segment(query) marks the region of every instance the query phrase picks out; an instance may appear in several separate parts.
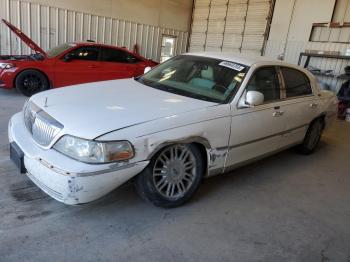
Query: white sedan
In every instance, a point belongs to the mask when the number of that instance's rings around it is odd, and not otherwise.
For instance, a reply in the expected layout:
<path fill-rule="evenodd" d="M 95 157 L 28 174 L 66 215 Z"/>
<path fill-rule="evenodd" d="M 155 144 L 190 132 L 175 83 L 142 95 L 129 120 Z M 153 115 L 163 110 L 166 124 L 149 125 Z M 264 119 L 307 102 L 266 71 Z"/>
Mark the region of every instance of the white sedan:
<path fill-rule="evenodd" d="M 192 53 L 176 57 L 162 64 L 138 78 L 93 83 L 39 93 L 31 98 L 25 105 L 22 112 L 15 114 L 9 122 L 10 155 L 14 162 L 38 187 L 57 200 L 72 205 L 90 202 L 105 195 L 127 181 L 132 180 L 141 196 L 158 206 L 167 207 L 179 206 L 191 198 L 200 185 L 203 178 L 227 172 L 238 166 L 295 145 L 304 153 L 312 153 L 318 145 L 323 131 L 335 117 L 337 99 L 331 92 L 321 91 L 314 76 L 300 67 L 262 57 L 253 59 L 224 54 Z"/>

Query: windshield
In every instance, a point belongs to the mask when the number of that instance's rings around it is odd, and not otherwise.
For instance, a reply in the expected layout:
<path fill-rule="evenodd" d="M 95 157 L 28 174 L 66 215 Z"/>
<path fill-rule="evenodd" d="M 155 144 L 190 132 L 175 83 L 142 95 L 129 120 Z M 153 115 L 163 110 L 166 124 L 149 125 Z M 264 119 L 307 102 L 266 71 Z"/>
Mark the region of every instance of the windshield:
<path fill-rule="evenodd" d="M 217 103 L 226 103 L 235 94 L 244 78 L 249 67 L 229 61 L 198 56 L 185 55 L 181 55 L 165 62 L 136 80 L 148 86 L 155 88 L 189 97 Z"/>
<path fill-rule="evenodd" d="M 47 51 L 47 54 L 49 58 L 55 57 L 56 56 L 64 52 L 74 46 L 76 45 L 72 44 L 65 43 L 60 45 L 59 45 Z"/>

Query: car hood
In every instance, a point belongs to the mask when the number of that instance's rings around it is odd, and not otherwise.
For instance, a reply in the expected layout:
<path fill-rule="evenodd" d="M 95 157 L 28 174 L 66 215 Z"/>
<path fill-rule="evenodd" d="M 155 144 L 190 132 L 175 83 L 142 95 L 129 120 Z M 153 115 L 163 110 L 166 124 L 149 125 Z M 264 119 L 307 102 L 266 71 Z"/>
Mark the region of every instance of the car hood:
<path fill-rule="evenodd" d="M 176 115 L 216 105 L 215 103 L 194 99 L 155 89 L 144 85 L 133 79 L 124 79 L 92 83 L 62 88 L 40 93 L 32 97 L 31 101 L 41 108 L 58 121 L 64 126 L 63 133 L 72 135 L 88 139 L 93 139 L 102 135 L 108 132 L 140 124 L 162 118 Z"/>
<path fill-rule="evenodd" d="M 43 55 L 45 57 L 47 57 L 47 53 L 41 48 L 31 39 L 26 35 L 19 29 L 17 28 L 9 22 L 4 19 L 2 19 L 2 22 L 9 27 L 10 30 L 14 33 L 26 44 L 33 50 L 37 53 L 39 53 Z"/>

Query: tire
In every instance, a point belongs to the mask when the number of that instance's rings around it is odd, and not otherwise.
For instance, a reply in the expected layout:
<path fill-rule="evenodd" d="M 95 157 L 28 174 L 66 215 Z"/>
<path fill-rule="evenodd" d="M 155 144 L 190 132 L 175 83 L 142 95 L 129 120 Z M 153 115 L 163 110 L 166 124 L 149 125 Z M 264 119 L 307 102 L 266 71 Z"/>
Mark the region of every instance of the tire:
<path fill-rule="evenodd" d="M 15 80 L 15 86 L 18 91 L 24 95 L 29 97 L 39 92 L 47 90 L 50 88 L 48 79 L 47 78 L 44 74 L 36 70 L 26 70 L 18 74 Z"/>
<path fill-rule="evenodd" d="M 308 155 L 313 153 L 317 147 L 320 141 L 324 127 L 324 124 L 322 119 L 318 118 L 310 124 L 310 125 L 305 136 L 303 143 L 299 146 L 299 150 L 304 154 Z"/>
<path fill-rule="evenodd" d="M 198 188 L 203 178 L 204 170 L 204 162 L 200 151 L 195 145 L 189 144 L 174 144 L 164 148 L 153 157 L 149 165 L 136 177 L 135 182 L 136 189 L 141 197 L 157 206 L 165 208 L 172 208 L 180 206 L 189 200 L 194 194 Z"/>

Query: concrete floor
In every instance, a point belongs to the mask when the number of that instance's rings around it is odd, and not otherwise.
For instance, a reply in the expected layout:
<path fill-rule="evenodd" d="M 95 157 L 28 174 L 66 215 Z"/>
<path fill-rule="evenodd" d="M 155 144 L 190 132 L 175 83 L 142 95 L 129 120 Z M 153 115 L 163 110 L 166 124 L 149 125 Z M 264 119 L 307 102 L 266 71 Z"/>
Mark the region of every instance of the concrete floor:
<path fill-rule="evenodd" d="M 19 175 L 8 157 L 7 122 L 11 115 L 20 110 L 25 99 L 14 91 L 0 90 L 0 261 L 241 261 L 345 261 L 350 262 L 350 123 L 338 122 L 324 135 L 319 149 L 315 154 L 308 156 L 299 155 L 293 150 L 289 150 L 228 174 L 206 180 L 193 200 L 183 207 L 169 210 L 160 209 L 142 201 L 136 194 L 132 185 L 126 185 L 118 189 L 99 201 L 83 206 L 66 206 L 46 196 L 23 175 Z"/>

